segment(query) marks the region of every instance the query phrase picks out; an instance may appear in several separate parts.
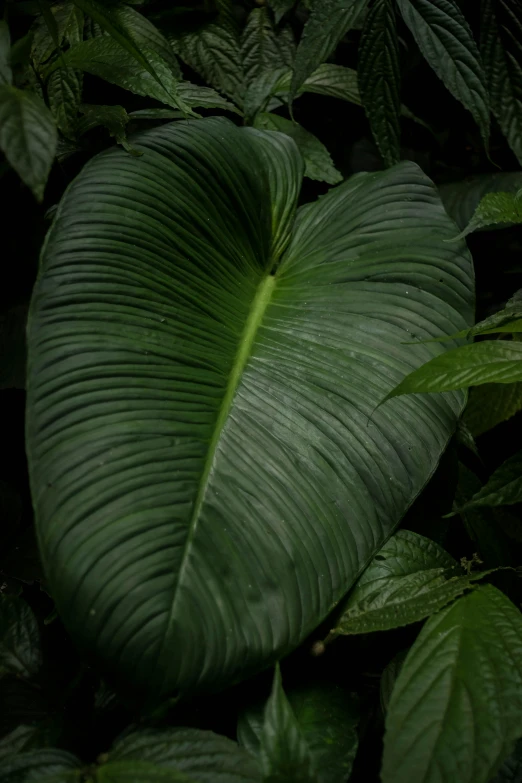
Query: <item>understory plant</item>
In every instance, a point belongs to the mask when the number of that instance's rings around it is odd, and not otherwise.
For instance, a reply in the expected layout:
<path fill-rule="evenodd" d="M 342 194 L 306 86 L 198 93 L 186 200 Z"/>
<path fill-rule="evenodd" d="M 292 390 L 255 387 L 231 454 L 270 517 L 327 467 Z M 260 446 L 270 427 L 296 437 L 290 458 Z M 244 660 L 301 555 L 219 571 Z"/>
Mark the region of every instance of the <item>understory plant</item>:
<path fill-rule="evenodd" d="M 0 483 L 0 783 L 211 783 L 508 783 L 522 776 L 522 675 L 521 554 L 522 454 L 518 447 L 522 405 L 522 243 L 522 15 L 517 0 L 485 0 L 479 5 L 451 0 L 215 1 L 185 8 L 164 0 L 7 1 L 0 26 L 0 142 L 6 209 L 6 246 L 13 273 L 0 313 L 2 423 L 18 432 L 5 446 Z"/>

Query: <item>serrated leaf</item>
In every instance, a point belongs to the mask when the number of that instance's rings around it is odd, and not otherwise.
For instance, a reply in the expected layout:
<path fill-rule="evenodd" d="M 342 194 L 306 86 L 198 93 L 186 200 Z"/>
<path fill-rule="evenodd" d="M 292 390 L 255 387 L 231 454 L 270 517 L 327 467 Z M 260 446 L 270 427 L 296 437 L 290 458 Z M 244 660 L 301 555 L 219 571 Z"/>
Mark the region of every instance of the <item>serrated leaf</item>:
<path fill-rule="evenodd" d="M 50 108 L 58 127 L 66 137 L 73 139 L 77 123 L 78 112 L 82 97 L 83 81 L 83 73 L 71 68 L 59 68 L 51 74 L 47 83 L 47 94 Z"/>
<path fill-rule="evenodd" d="M 172 36 L 171 43 L 181 59 L 204 78 L 206 82 L 230 97 L 241 107 L 245 90 L 242 58 L 237 34 L 228 25 L 212 23 L 194 32 L 176 34 Z"/>
<path fill-rule="evenodd" d="M 522 733 L 522 614 L 502 593 L 492 586 L 483 586 L 463 597 L 428 620 L 406 657 L 392 694 L 387 714 L 382 775 L 383 783 L 403 783 L 409 779 L 418 783 L 488 783 Z"/>
<path fill-rule="evenodd" d="M 440 609 L 456 597 L 472 587 L 472 583 L 486 574 L 463 575 L 455 560 L 434 542 L 410 531 L 399 531 L 382 548 L 356 583 L 343 606 L 343 612 L 335 629 L 331 631 L 330 638 L 345 634 L 356 634 L 387 630 L 419 621 Z"/>
<path fill-rule="evenodd" d="M 299 89 L 309 76 L 330 56 L 346 33 L 356 24 L 368 5 L 368 0 L 323 0 L 314 4 L 309 18 L 304 28 L 302 36 L 297 48 L 293 70 L 293 75 L 290 90 L 290 103 L 295 98 Z"/>
<path fill-rule="evenodd" d="M 358 83 L 363 103 L 377 147 L 386 166 L 392 166 L 400 160 L 400 81 L 399 50 L 394 7 L 391 0 L 375 0 L 368 13 L 363 28 L 359 47 L 358 74 Z"/>
<path fill-rule="evenodd" d="M 216 108 L 240 114 L 239 110 L 229 101 L 224 98 L 217 92 L 214 89 L 193 84 L 187 81 L 179 82 L 177 90 L 179 98 L 187 107 L 196 108 Z"/>
<path fill-rule="evenodd" d="M 496 469 L 482 488 L 463 506 L 463 510 L 479 506 L 494 506 L 511 505 L 522 501 L 522 452 L 517 452 Z"/>
<path fill-rule="evenodd" d="M 522 46 L 512 46 L 514 40 L 522 41 L 522 15 L 519 3 L 511 3 L 507 0 L 481 0 L 481 35 L 480 44 L 491 102 L 491 108 L 512 150 L 522 166 Z"/>
<path fill-rule="evenodd" d="M 168 65 L 175 78 L 181 79 L 181 71 L 174 51 L 170 43 L 155 25 L 142 14 L 125 4 L 120 4 L 111 10 L 112 15 L 119 25 L 124 28 L 138 46 L 142 47 L 145 52 L 152 51 Z"/>
<path fill-rule="evenodd" d="M 80 107 L 80 112 L 82 116 L 78 123 L 77 130 L 78 135 L 82 135 L 94 128 L 100 126 L 104 126 L 115 139 L 119 143 L 128 151 L 135 154 L 135 151 L 127 141 L 126 134 L 126 127 L 129 120 L 129 116 L 124 108 L 118 105 L 111 106 L 82 104 Z"/>
<path fill-rule="evenodd" d="M 266 8 L 262 7 L 251 11 L 241 37 L 240 48 L 244 75 L 247 83 L 265 72 L 284 67 L 291 67 L 293 62 L 293 39 L 287 31 L 275 31 Z"/>
<path fill-rule="evenodd" d="M 162 125 L 130 138 L 142 156 L 135 159 L 114 147 L 90 161 L 66 192 L 47 239 L 29 316 L 27 447 L 41 553 L 59 614 L 78 645 L 117 679 L 152 698 L 239 681 L 291 651 L 325 618 L 388 537 L 432 474 L 464 406 L 464 394 L 398 400 L 372 413 L 376 405 L 405 373 L 441 350 L 439 345 L 402 345 L 412 330 L 420 335 L 462 329 L 472 321 L 472 263 L 466 246 L 446 243 L 454 230 L 432 184 L 415 164 L 405 162 L 384 172 L 357 175 L 294 215 L 301 184 L 302 159 L 289 136 L 239 127 L 220 117 Z"/>
<path fill-rule="evenodd" d="M 38 673 L 41 665 L 41 653 L 39 632 L 37 622 L 32 611 L 26 602 L 20 598 L 10 596 L 0 595 L 0 677 L 11 674 L 24 679 L 29 679 Z"/>
<path fill-rule="evenodd" d="M 74 0 L 75 5 L 96 22 L 110 35 L 112 39 L 147 71 L 159 84 L 163 86 L 163 79 L 161 74 L 157 72 L 156 65 L 151 59 L 149 55 L 138 42 L 134 27 L 128 25 L 129 14 L 133 19 L 135 14 L 139 16 L 133 9 L 128 8 L 124 10 L 118 7 L 105 4 L 96 0 Z M 153 27 L 148 21 L 144 19 L 142 24 Z"/>
<path fill-rule="evenodd" d="M 357 726 L 359 719 L 359 704 L 356 695 L 339 686 L 326 682 L 312 682 L 292 688 L 285 694 L 307 748 L 318 783 L 336 783 L 349 777 L 358 746 Z M 241 744 L 254 754 L 258 754 L 260 750 L 265 705 L 259 703 L 250 706 L 240 714 L 237 728 L 238 738 Z"/>
<path fill-rule="evenodd" d="M 261 776 L 257 762 L 251 755 L 227 738 L 210 732 L 196 729 L 172 729 L 160 730 L 143 730 L 130 734 L 115 744 L 109 753 L 107 763 L 102 766 L 103 774 L 99 779 L 110 781 L 115 773 L 126 772 L 125 780 L 134 783 L 132 775 L 132 764 L 136 774 L 141 768 L 144 772 L 143 783 L 153 780 L 175 781 L 179 779 L 201 783 L 261 783 Z M 180 777 L 175 777 L 173 773 L 177 773 Z M 140 766 L 147 763 L 147 767 Z"/>
<path fill-rule="evenodd" d="M 81 762 L 73 755 L 62 750 L 52 749 L 38 749 L 9 757 L 3 760 L 0 766 L 0 783 L 40 783 L 78 783 L 81 772 Z"/>
<path fill-rule="evenodd" d="M 29 91 L 23 91 L 9 85 L 2 85 L 0 89 L 0 148 L 4 153 L 9 164 L 15 169 L 22 180 L 33 192 L 38 201 L 42 201 L 45 187 L 55 154 L 57 139 L 57 132 L 52 115 L 40 98 Z"/>
<path fill-rule="evenodd" d="M 486 194 L 481 200 L 470 221 L 464 229 L 456 238 L 461 239 L 476 230 L 498 224 L 505 226 L 513 225 L 522 223 L 522 189 L 517 194 L 498 192 Z"/>
<path fill-rule="evenodd" d="M 297 93 L 306 92 L 320 94 L 344 100 L 357 105 L 361 105 L 361 98 L 359 93 L 357 71 L 346 67 L 329 63 L 322 63 L 304 82 Z"/>
<path fill-rule="evenodd" d="M 3 20 L 0 20 L 0 86 L 4 84 L 8 85 L 12 85 L 12 74 L 10 62 L 10 53 L 11 49 L 9 28 L 7 22 Z"/>
<path fill-rule="evenodd" d="M 509 384 L 487 384 L 474 388 L 470 392 L 468 403 L 464 413 L 464 420 L 472 433 L 476 437 L 488 431 L 499 424 L 511 418 L 522 409 L 522 382 Z"/>
<path fill-rule="evenodd" d="M 58 46 L 66 41 L 72 45 L 79 42 L 82 38 L 83 26 L 83 13 L 72 1 L 52 5 L 50 9 L 55 21 Z M 56 50 L 56 42 L 51 35 L 48 26 L 41 17 L 35 24 L 33 33 L 31 51 L 33 60 L 39 71 L 47 63 Z"/>
<path fill-rule="evenodd" d="M 505 173 L 500 172 L 491 174 L 480 175 L 456 182 L 443 185 L 439 187 L 439 192 L 446 210 L 462 231 L 470 221 L 482 198 L 489 193 L 502 192 L 515 193 L 522 188 L 522 172 Z"/>
<path fill-rule="evenodd" d="M 271 694 L 266 704 L 260 739 L 260 756 L 263 775 L 263 780 L 267 783 L 290 783 L 298 780 L 304 783 L 317 783 L 318 779 L 314 769 L 310 752 L 291 707 L 283 690 L 279 665 L 276 666 Z"/>
<path fill-rule="evenodd" d="M 298 124 L 275 114 L 263 112 L 257 115 L 254 121 L 254 127 L 262 130 L 282 132 L 291 137 L 296 144 L 303 158 L 305 165 L 305 176 L 315 180 L 325 181 L 330 184 L 335 184 L 342 181 L 342 175 L 335 168 L 327 148 L 312 134 Z"/>
<path fill-rule="evenodd" d="M 158 78 L 152 76 L 132 55 L 109 36 L 101 36 L 84 41 L 72 47 L 61 57 L 60 64 L 90 73 L 131 92 L 154 99 L 183 111 L 187 109 L 178 95 L 178 87 L 179 83 L 164 60 L 151 50 L 147 52 L 148 58 L 154 66 L 154 71 Z"/>
<path fill-rule="evenodd" d="M 510 383 L 522 381 L 522 343 L 514 342 L 489 340 L 453 349 L 434 358 L 405 377 L 389 394 L 383 401 L 404 394 L 450 391 L 488 383 Z"/>
<path fill-rule="evenodd" d="M 416 42 L 428 63 L 454 97 L 462 103 L 471 113 L 480 129 L 486 148 L 489 143 L 489 98 L 486 80 L 479 52 L 468 23 L 454 0 L 397 0 L 400 11 Z"/>
<path fill-rule="evenodd" d="M 296 0 L 268 0 L 268 4 L 274 13 L 274 18 L 277 25 L 284 15 L 289 12 L 293 8 L 296 3 Z"/>
<path fill-rule="evenodd" d="M 268 102 L 271 96 L 280 91 L 281 85 L 285 82 L 289 72 L 286 68 L 281 68 L 262 73 L 250 82 L 244 98 L 243 108 L 246 120 L 246 122 L 251 122 L 258 111 L 266 111 Z"/>

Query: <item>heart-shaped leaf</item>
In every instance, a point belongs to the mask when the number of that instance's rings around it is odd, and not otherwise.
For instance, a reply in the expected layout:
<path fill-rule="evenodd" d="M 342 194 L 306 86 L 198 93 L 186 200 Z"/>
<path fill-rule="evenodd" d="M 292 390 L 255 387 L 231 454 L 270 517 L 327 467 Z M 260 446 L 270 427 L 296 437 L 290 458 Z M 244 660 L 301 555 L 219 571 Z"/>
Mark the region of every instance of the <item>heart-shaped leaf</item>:
<path fill-rule="evenodd" d="M 444 242 L 455 234 L 434 187 L 416 165 L 407 162 L 385 172 L 357 175 L 293 217 L 302 177 L 301 158 L 287 135 L 237 128 L 228 121 L 214 118 L 161 126 L 133 138 L 139 159 L 115 148 L 92 160 L 66 192 L 46 242 L 28 323 L 28 451 L 41 554 L 56 607 L 75 638 L 117 676 L 142 688 L 150 697 L 181 689 L 209 687 L 240 679 L 292 650 L 332 610 L 389 535 L 435 469 L 464 403 L 461 394 L 401 399 L 374 409 L 405 373 L 445 350 L 440 343 L 405 345 L 408 338 L 452 333 L 469 325 L 472 317 L 472 271 L 466 244 Z"/>

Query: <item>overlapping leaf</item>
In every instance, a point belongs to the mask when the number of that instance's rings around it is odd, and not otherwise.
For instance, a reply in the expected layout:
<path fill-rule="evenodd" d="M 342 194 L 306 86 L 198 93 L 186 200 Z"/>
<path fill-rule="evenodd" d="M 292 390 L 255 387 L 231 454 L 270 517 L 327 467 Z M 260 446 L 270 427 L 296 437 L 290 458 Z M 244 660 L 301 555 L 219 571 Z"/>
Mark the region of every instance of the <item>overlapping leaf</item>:
<path fill-rule="evenodd" d="M 291 650 L 331 611 L 385 540 L 433 472 L 464 404 L 461 394 L 398 400 L 375 410 L 378 403 L 406 372 L 445 350 L 440 344 L 404 345 L 413 332 L 420 337 L 463 329 L 472 319 L 472 272 L 465 243 L 447 243 L 455 231 L 431 183 L 413 163 L 354 177 L 293 217 L 302 175 L 300 153 L 287 135 L 237 128 L 226 120 L 212 119 L 160 126 L 131 140 L 141 158 L 114 149 L 91 161 L 66 193 L 47 240 L 29 319 L 28 406 L 28 451 L 42 557 L 56 604 L 70 632 L 116 676 L 153 695 L 239 680 Z"/>

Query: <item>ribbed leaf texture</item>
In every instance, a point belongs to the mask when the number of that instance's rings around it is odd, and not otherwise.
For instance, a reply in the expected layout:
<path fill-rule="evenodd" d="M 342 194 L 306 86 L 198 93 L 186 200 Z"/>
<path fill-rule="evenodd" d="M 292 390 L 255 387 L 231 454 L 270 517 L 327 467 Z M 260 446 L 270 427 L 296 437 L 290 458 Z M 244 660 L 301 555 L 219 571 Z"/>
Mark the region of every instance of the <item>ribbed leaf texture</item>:
<path fill-rule="evenodd" d="M 394 400 L 375 411 L 377 404 L 406 373 L 446 349 L 441 343 L 406 345 L 408 338 L 450 334 L 472 323 L 472 269 L 464 242 L 445 243 L 456 232 L 433 186 L 416 165 L 407 162 L 382 173 L 357 175 L 293 217 L 302 177 L 302 161 L 290 137 L 236 127 L 225 119 L 211 119 L 168 124 L 132 138 L 137 158 L 113 148 L 89 162 L 62 200 L 44 249 L 28 325 L 28 454 L 41 553 L 53 597 L 72 636 L 119 678 L 155 695 L 234 682 L 289 652 L 329 613 L 386 539 L 433 472 L 464 403 L 460 394 Z"/>

